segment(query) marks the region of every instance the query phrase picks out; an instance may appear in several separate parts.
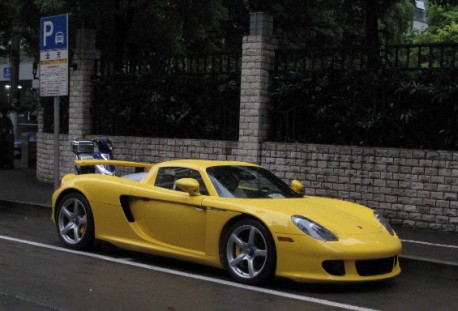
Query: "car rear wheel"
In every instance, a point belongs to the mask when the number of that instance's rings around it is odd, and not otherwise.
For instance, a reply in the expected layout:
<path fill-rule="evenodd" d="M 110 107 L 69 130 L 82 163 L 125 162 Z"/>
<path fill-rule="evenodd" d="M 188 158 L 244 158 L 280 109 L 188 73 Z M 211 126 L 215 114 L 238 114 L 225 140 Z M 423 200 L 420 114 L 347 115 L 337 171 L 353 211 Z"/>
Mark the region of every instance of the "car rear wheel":
<path fill-rule="evenodd" d="M 235 223 L 224 232 L 221 242 L 221 258 L 223 265 L 229 272 L 233 278 L 242 283 L 249 284 L 255 284 L 264 282 L 273 278 L 275 273 L 276 263 L 276 256 L 275 245 L 271 235 L 264 225 L 258 221 L 253 219 L 244 219 Z"/>
<path fill-rule="evenodd" d="M 88 202 L 84 196 L 78 193 L 69 193 L 60 202 L 57 208 L 56 217 L 56 226 L 58 235 L 60 239 L 67 247 L 80 250 L 88 248 L 94 242 L 94 222 L 91 208 Z"/>

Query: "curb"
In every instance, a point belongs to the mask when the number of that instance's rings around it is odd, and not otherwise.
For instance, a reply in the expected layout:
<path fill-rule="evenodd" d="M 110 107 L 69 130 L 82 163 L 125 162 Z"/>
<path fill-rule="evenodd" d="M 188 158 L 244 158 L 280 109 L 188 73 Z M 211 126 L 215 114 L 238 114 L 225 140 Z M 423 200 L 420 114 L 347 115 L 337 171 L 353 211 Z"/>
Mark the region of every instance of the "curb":
<path fill-rule="evenodd" d="M 438 277 L 445 278 L 458 279 L 458 263 L 454 262 L 429 258 L 414 256 L 404 255 L 400 255 L 399 258 L 402 270 L 408 272 L 413 272 L 417 274 L 433 276 Z"/>
<path fill-rule="evenodd" d="M 30 202 L 13 200 L 6 200 L 0 199 L 0 204 L 2 204 L 11 207 L 17 207 L 22 206 L 44 208 L 51 209 L 51 206 L 47 204 L 43 204 Z"/>

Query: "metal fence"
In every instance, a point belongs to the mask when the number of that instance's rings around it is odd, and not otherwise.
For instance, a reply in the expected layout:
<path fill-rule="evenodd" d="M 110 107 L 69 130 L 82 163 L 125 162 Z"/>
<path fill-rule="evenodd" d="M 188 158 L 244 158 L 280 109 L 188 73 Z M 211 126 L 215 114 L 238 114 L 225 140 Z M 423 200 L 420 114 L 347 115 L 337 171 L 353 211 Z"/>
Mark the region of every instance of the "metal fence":
<path fill-rule="evenodd" d="M 95 67 L 98 79 L 95 91 L 94 114 L 94 135 L 108 135 L 212 139 L 225 140 L 238 140 L 240 97 L 240 54 L 221 53 L 220 54 L 176 56 L 165 59 L 146 59 L 124 62 L 118 71 L 114 71 L 115 65 L 98 63 Z"/>
<path fill-rule="evenodd" d="M 116 64 L 112 61 L 96 61 L 94 68 L 94 76 L 98 78 L 122 74 L 126 74 L 135 75 L 147 73 L 156 73 L 164 76 L 177 74 L 184 75 L 200 75 L 223 76 L 240 74 L 240 69 L 241 55 L 237 53 L 212 53 L 210 54 L 201 54 L 177 55 L 168 57 L 160 56 L 148 56 L 138 59 L 123 60 L 120 64 Z"/>
<path fill-rule="evenodd" d="M 378 67 L 369 69 L 368 53 L 367 49 L 337 49 L 277 50 L 272 82 L 289 73 L 301 73 L 306 85 L 295 91 L 301 98 L 281 98 L 272 85 L 272 93 L 274 110 L 272 114 L 270 139 L 278 141 L 325 141 L 329 143 L 346 143 L 345 137 L 351 132 L 363 132 L 367 136 L 371 135 L 370 129 L 384 122 L 384 116 L 396 113 L 401 114 L 387 121 L 393 122 L 400 117 L 402 121 L 415 120 L 416 115 L 402 109 L 409 100 L 407 95 L 394 94 L 397 86 L 386 82 L 395 79 L 400 83 L 408 84 L 417 79 L 419 86 L 434 84 L 439 73 L 448 71 L 447 79 L 455 81 L 456 77 L 458 44 L 418 44 L 387 46 L 378 52 Z M 221 54 L 175 56 L 166 58 L 147 57 L 135 60 L 125 61 L 118 67 L 108 62 L 95 62 L 94 67 L 94 78 L 96 82 L 93 110 L 93 133 L 97 135 L 109 135 L 237 140 L 239 127 L 241 60 L 241 54 L 219 53 Z M 53 109 L 51 104 L 44 104 L 44 132 L 52 132 Z M 68 133 L 68 101 L 62 109 L 61 132 Z M 437 98 L 454 98 L 452 94 L 442 94 L 440 89 Z M 419 93 L 415 85 L 411 90 L 417 97 Z M 320 120 L 326 123 L 324 129 L 320 129 Z M 309 119 L 312 112 L 320 118 Z M 341 120 L 344 115 L 347 119 L 347 126 Z M 355 80 L 365 85 L 355 86 Z M 361 78 L 361 74 L 368 74 L 367 79 Z M 286 85 L 292 81 L 281 81 Z M 359 120 L 351 114 L 358 114 Z M 319 126 L 312 125 L 317 120 Z M 397 103 L 400 98 L 403 105 Z M 416 109 L 413 104 L 409 108 Z M 385 108 L 391 105 L 393 109 Z"/>
<path fill-rule="evenodd" d="M 324 49 L 320 48 L 310 48 L 312 49 L 294 50 L 277 50 L 275 56 L 275 75 L 288 72 L 307 72 L 329 70 L 360 70 L 367 67 L 367 53 L 365 49 L 361 49 L 345 48 L 341 49 L 333 48 Z"/>
<path fill-rule="evenodd" d="M 445 43 L 443 44 L 424 44 L 402 45 L 393 45 L 381 50 L 381 57 L 384 62 L 384 66 L 391 69 L 410 70 L 432 70 L 453 69 L 458 68 L 458 59 L 457 55 L 458 49 L 458 44 Z"/>
<path fill-rule="evenodd" d="M 290 71 L 300 72 L 323 71 L 354 70 L 368 70 L 368 49 L 362 48 L 322 48 L 312 49 L 294 50 L 279 50 L 276 52 L 275 69 L 275 74 L 284 73 Z M 379 50 L 377 54 L 379 69 L 416 71 L 417 70 L 432 70 L 453 69 L 458 68 L 458 44 L 454 43 L 439 43 L 435 44 L 414 44 L 392 45 L 387 46 Z"/>
<path fill-rule="evenodd" d="M 457 128 L 458 112 L 455 104 L 458 99 L 458 44 L 431 44 L 397 45 L 385 47 L 378 52 L 378 67 L 369 67 L 367 49 L 331 49 L 281 50 L 276 53 L 275 71 L 272 76 L 271 92 L 273 97 L 273 110 L 271 116 L 271 131 L 269 139 L 275 141 L 286 141 L 306 143 L 319 143 L 349 145 L 366 145 L 392 147 L 445 149 L 449 150 L 458 148 Z"/>

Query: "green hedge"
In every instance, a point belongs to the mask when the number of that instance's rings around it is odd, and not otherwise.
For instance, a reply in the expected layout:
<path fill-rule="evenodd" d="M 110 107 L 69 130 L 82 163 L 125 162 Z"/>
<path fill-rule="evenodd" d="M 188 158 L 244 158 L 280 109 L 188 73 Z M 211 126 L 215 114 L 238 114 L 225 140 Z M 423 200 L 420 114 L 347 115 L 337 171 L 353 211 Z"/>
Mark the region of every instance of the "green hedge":
<path fill-rule="evenodd" d="M 97 82 L 94 113 L 95 123 L 94 134 L 151 137 L 188 138 L 238 140 L 238 131 L 240 83 L 235 79 L 226 77 L 221 80 L 211 76 L 197 75 L 184 75 L 164 76 L 160 77 L 150 74 L 118 75 L 104 78 Z"/>
<path fill-rule="evenodd" d="M 455 71 L 422 71 L 418 72 L 384 71 L 373 72 L 367 71 L 336 72 L 305 74 L 291 72 L 274 78 L 271 85 L 271 92 L 273 100 L 271 119 L 273 125 L 270 139 L 276 141 L 284 141 L 308 143 L 432 149 L 458 150 L 458 143 L 458 80 Z"/>

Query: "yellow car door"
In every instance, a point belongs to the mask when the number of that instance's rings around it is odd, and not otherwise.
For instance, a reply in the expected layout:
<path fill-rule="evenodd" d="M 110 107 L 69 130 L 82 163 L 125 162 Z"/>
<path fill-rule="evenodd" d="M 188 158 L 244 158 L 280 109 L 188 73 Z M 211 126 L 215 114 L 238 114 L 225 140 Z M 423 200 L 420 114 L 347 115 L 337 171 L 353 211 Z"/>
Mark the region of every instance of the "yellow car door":
<path fill-rule="evenodd" d="M 193 196 L 176 187 L 176 180 L 183 178 L 199 178 L 198 172 L 187 169 L 167 168 L 168 169 L 159 170 L 155 185 L 149 190 L 134 194 L 130 206 L 133 218 L 135 219 L 135 224 L 143 236 L 151 242 L 162 248 L 171 248 L 202 252 L 205 250 L 207 219 L 207 210 L 201 206 L 205 195 Z M 205 194 L 204 185 L 202 192 Z M 172 173 L 173 178 L 169 178 Z"/>

